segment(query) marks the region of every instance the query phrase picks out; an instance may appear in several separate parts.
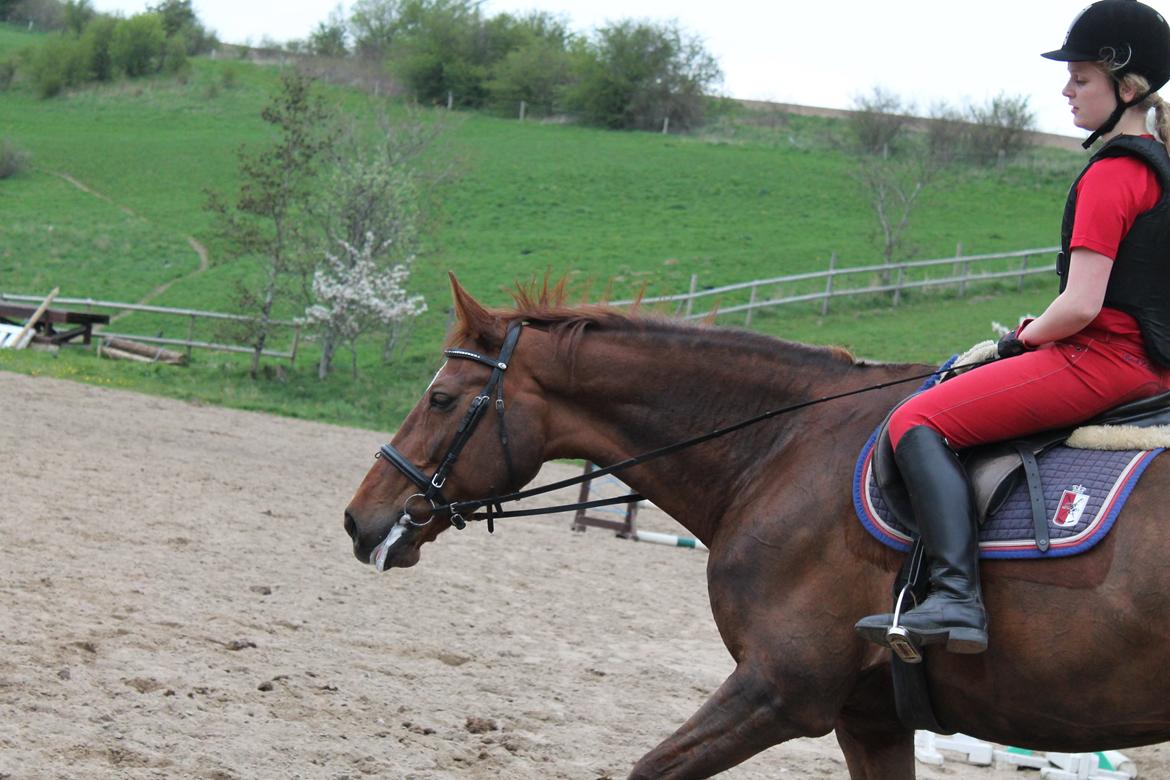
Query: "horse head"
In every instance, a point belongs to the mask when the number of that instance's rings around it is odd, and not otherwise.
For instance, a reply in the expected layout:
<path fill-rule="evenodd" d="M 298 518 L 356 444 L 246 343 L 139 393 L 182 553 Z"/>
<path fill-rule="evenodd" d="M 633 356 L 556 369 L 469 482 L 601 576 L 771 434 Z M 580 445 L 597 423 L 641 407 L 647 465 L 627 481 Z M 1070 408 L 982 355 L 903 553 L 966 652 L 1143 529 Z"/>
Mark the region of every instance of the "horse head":
<path fill-rule="evenodd" d="M 532 339 L 521 339 L 522 321 L 485 309 L 450 276 L 457 322 L 444 353 L 447 359 L 391 441 L 382 448 L 346 510 L 344 527 L 353 541 L 354 555 L 363 562 L 374 564 L 381 570 L 416 565 L 422 546 L 453 525 L 462 527 L 465 519 L 444 507 L 452 501 L 483 498 L 517 489 L 536 475 L 543 460 L 543 401 L 529 367 L 541 359 L 539 348 L 528 348 Z M 524 340 L 526 349 L 515 349 Z"/>

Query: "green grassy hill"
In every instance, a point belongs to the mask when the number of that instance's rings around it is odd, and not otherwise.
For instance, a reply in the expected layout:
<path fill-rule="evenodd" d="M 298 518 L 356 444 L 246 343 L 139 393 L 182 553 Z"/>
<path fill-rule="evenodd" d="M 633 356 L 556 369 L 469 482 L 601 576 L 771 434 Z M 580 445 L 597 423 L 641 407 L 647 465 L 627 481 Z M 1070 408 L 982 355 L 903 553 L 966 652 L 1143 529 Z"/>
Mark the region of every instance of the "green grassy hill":
<path fill-rule="evenodd" d="M 390 369 L 380 366 L 374 346 L 361 357 L 361 376 L 353 381 L 343 369 L 324 383 L 314 379 L 312 345 L 281 380 L 251 382 L 235 357 L 202 352 L 186 370 L 98 361 L 91 353 L 0 353 L 0 368 L 48 373 L 251 408 L 384 427 L 394 425 L 432 374 L 448 315 L 447 270 L 454 270 L 467 288 L 487 303 L 503 305 L 512 284 L 551 271 L 613 298 L 685 292 L 692 274 L 706 287 L 825 268 L 832 252 L 843 266 L 877 263 L 874 222 L 845 157 L 830 140 L 844 130 L 833 120 L 796 117 L 770 128 L 726 121 L 702 138 L 607 132 L 572 126 L 458 114 L 443 119 L 448 128 L 437 154 L 452 155 L 459 175 L 432 194 L 440 208 L 415 271 L 414 284 L 430 303 L 400 359 Z M 233 192 L 237 149 L 268 137 L 258 112 L 278 80 L 277 70 L 234 61 L 198 59 L 186 81 L 155 79 L 83 89 L 44 102 L 19 85 L 0 95 L 0 134 L 32 154 L 31 169 L 0 184 L 0 292 L 42 294 L 59 285 L 62 295 L 136 302 L 166 282 L 172 284 L 153 304 L 229 311 L 234 280 L 250 272 L 245 263 L 229 260 L 203 207 L 206 189 Z M 967 253 L 1008 250 L 1054 244 L 1065 189 L 1082 158 L 1066 152 L 1038 150 L 1020 162 L 996 171 L 966 174 L 943 186 L 915 213 L 912 234 L 916 257 L 950 257 L 960 241 Z M 1017 293 L 972 297 L 922 296 L 895 310 L 880 302 L 844 305 L 824 319 L 814 307 L 778 309 L 754 318 L 753 327 L 791 339 L 844 345 L 869 358 L 936 360 L 990 334 L 989 323 L 1041 309 L 1053 292 L 1045 281 Z M 329 96 L 354 115 L 370 115 L 380 106 L 374 98 L 330 87 Z M 0 26 L 0 58 L 35 38 L 17 29 Z M 142 314 L 120 319 L 118 329 L 154 333 L 165 324 Z M 203 271 L 191 240 L 209 248 L 211 265 Z"/>

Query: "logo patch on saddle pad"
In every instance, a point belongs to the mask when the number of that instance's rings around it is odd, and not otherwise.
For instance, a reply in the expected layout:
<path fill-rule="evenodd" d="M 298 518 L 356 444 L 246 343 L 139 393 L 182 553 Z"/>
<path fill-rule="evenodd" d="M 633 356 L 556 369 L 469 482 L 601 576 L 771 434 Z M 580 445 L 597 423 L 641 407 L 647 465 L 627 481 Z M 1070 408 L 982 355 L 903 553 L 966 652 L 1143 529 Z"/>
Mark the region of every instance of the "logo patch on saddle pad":
<path fill-rule="evenodd" d="M 981 558 L 1046 558 L 1074 555 L 1089 550 L 1108 532 L 1143 471 L 1163 449 L 1112 451 L 1079 449 L 1057 446 L 1040 456 L 1038 461 L 1049 523 L 1050 549 L 1042 553 L 1036 546 L 1028 485 L 1021 483 L 979 529 Z M 859 519 L 871 534 L 886 545 L 907 552 L 912 541 L 910 531 L 893 518 L 873 481 L 872 460 L 876 432 L 861 451 L 854 474 L 854 503 Z"/>
<path fill-rule="evenodd" d="M 1089 496 L 1087 489 L 1081 485 L 1075 485 L 1070 489 L 1064 490 L 1058 502 L 1057 510 L 1050 522 L 1055 526 L 1061 528 L 1068 528 L 1076 526 L 1088 504 Z"/>

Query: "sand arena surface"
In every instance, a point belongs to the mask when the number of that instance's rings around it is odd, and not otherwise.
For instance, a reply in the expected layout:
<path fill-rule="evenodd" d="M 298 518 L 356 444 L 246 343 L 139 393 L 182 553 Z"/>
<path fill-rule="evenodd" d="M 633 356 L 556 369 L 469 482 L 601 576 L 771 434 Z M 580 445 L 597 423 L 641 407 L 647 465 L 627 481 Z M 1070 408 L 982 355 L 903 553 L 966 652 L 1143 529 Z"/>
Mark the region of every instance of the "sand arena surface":
<path fill-rule="evenodd" d="M 0 452 L 5 453 L 0 502 L 0 780 L 43 778 L 525 778 L 589 780 L 625 777 L 633 763 L 691 715 L 732 669 L 707 607 L 704 553 L 617 540 L 605 531 L 569 532 L 569 516 L 501 521 L 493 537 L 478 523 L 425 547 L 419 566 L 380 575 L 353 559 L 341 513 L 386 434 L 233 411 L 0 371 Z M 739 780 L 847 777 L 842 755 L 831 736 L 778 746 L 722 776 Z M 996 780 L 1036 776 L 951 763 L 939 769 L 919 765 L 919 777 Z M 1160 746 L 1126 751 L 1146 778 L 1170 778 L 1170 753 Z M 646 512 L 644 527 L 678 533 L 672 520 Z M 539 479 L 552 482 L 578 470 L 550 464 Z M 573 488 L 553 499 L 576 500 Z"/>

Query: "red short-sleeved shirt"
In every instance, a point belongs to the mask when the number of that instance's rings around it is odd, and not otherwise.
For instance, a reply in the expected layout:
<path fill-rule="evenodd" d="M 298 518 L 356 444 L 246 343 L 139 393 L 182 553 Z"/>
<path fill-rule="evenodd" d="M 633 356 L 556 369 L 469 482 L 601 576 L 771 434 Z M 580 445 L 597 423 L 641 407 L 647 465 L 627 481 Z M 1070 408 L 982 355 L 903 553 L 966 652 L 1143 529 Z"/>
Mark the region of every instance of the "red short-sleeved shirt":
<path fill-rule="evenodd" d="M 1086 248 L 1115 260 L 1120 242 L 1128 232 L 1137 216 L 1154 207 L 1161 195 L 1161 188 L 1152 169 L 1138 158 L 1127 156 L 1100 159 L 1082 176 L 1077 185 L 1075 218 L 1070 248 Z"/>
<path fill-rule="evenodd" d="M 1119 246 L 1138 216 L 1156 205 L 1161 196 L 1161 187 L 1153 170 L 1138 158 L 1123 156 L 1102 159 L 1092 165 L 1077 184 L 1076 209 L 1070 249 L 1083 248 L 1096 252 L 1115 260 Z M 1136 320 L 1128 314 L 1105 307 L 1089 326 L 1139 339 L 1140 333 Z"/>

